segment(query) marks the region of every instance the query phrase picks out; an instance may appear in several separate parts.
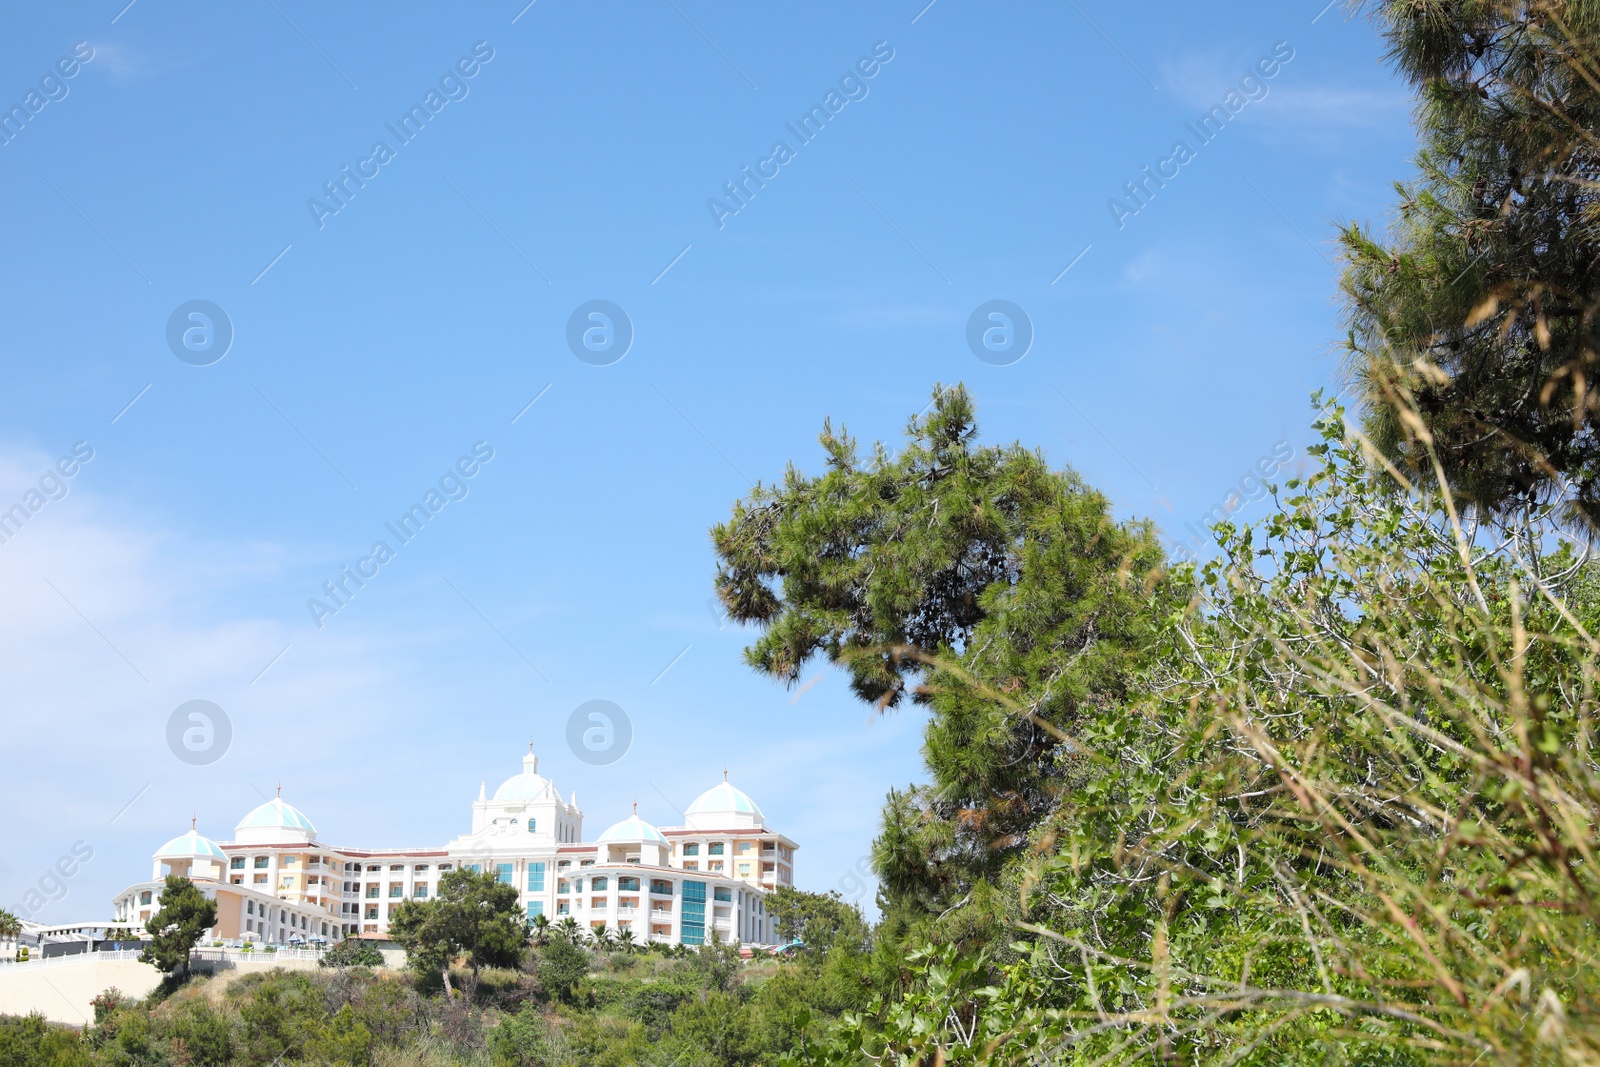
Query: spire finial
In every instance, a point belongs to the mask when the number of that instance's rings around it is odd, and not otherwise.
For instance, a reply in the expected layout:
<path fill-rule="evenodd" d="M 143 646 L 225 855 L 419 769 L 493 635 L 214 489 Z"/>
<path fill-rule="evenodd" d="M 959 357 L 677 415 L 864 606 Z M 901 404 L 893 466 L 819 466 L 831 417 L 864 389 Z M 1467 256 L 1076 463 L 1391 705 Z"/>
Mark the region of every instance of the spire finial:
<path fill-rule="evenodd" d="M 723 771 L 724 782 L 728 782 L 728 771 L 726 766 Z"/>
<path fill-rule="evenodd" d="M 529 751 L 531 754 L 534 750 L 534 739 L 532 735 L 530 735 L 529 740 Z"/>
<path fill-rule="evenodd" d="M 637 813 L 637 800 L 635 799 L 632 805 L 633 813 L 636 817 Z"/>
<path fill-rule="evenodd" d="M 195 830 L 197 826 L 197 816 L 192 814 L 191 821 L 191 831 Z"/>
<path fill-rule="evenodd" d="M 281 799 L 281 793 L 282 789 L 281 782 L 277 785 L 277 796 Z"/>

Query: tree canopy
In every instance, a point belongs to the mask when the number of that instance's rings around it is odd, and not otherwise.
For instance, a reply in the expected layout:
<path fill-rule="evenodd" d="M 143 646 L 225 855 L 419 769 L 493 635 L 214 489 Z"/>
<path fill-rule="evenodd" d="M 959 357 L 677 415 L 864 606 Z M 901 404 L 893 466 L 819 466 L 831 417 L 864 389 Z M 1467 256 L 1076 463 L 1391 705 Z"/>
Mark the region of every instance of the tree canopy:
<path fill-rule="evenodd" d="M 190 972 L 190 951 L 216 923 L 217 906 L 214 900 L 209 899 L 187 877 L 168 875 L 158 901 L 159 908 L 146 923 L 146 929 L 152 936 L 151 943 L 141 952 L 140 960 L 153 965 L 164 973 L 186 979 Z"/>
<path fill-rule="evenodd" d="M 765 905 L 776 922 L 777 935 L 781 940 L 800 940 L 809 947 L 825 951 L 837 944 L 860 946 L 866 942 L 868 929 L 857 906 L 844 900 L 838 892 L 813 893 L 780 884 Z"/>
<path fill-rule="evenodd" d="M 514 886 L 499 881 L 494 873 L 460 868 L 442 875 L 436 897 L 431 900 L 402 902 L 390 923 L 390 935 L 407 949 L 409 966 L 420 972 L 440 975 L 447 992 L 451 989 L 449 966 L 456 958 L 465 957 L 475 977 L 483 966 L 517 966 L 527 940 L 526 924 L 520 909 L 520 895 Z"/>
<path fill-rule="evenodd" d="M 936 387 L 928 412 L 910 420 L 899 452 L 878 443 L 864 460 L 850 434 L 823 423 L 825 470 L 811 477 L 791 467 L 778 485 L 757 487 L 712 534 L 718 557 L 716 591 L 732 617 L 761 628 L 745 657 L 752 667 L 792 686 L 810 659 L 820 656 L 849 673 L 854 694 L 881 710 L 896 707 L 907 697 L 931 711 L 924 749 L 933 782 L 892 795 L 875 857 L 890 902 L 928 914 L 943 911 L 1001 868 L 1024 845 L 1029 829 L 1054 805 L 1063 768 L 1077 758 L 1068 739 L 1078 723 L 1123 703 L 1168 594 L 1161 572 L 1162 554 L 1149 523 L 1117 523 L 1105 497 L 1022 445 L 980 445 L 974 404 L 965 387 Z"/>
<path fill-rule="evenodd" d="M 1595 432 L 1600 321 L 1600 9 L 1585 0 L 1385 0 L 1370 6 L 1387 39 L 1394 67 L 1416 88 L 1419 149 L 1414 177 L 1396 186 L 1399 199 L 1393 224 L 1386 233 L 1351 224 L 1342 232 L 1349 328 L 1347 369 L 1365 390 L 1368 432 L 1411 480 L 1436 481 L 1435 458 L 1458 497 L 1491 513 L 1536 499 L 1561 496 L 1592 521 L 1600 517 L 1600 439 Z"/>

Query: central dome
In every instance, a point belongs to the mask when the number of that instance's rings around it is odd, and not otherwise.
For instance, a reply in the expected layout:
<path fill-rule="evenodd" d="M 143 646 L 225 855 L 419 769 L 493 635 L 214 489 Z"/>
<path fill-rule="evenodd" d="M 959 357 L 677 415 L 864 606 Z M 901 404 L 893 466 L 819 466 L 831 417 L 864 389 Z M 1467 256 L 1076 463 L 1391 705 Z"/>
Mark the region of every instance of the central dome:
<path fill-rule="evenodd" d="M 560 800 L 552 782 L 537 774 L 537 758 L 531 751 L 523 757 L 523 771 L 507 779 L 498 787 L 493 796 L 494 801 L 537 800 Z"/>

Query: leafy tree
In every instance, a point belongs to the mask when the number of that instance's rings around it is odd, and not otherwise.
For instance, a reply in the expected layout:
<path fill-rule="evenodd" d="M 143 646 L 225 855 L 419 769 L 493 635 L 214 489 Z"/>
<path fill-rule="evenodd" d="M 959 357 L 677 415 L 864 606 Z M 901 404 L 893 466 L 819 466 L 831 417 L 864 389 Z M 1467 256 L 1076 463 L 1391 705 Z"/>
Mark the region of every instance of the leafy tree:
<path fill-rule="evenodd" d="M 574 917 L 569 915 L 563 918 L 556 926 L 563 937 L 575 946 L 581 943 L 583 936 L 582 931 Z"/>
<path fill-rule="evenodd" d="M 7 941 L 14 940 L 20 935 L 22 928 L 21 920 L 14 914 L 4 909 L 0 909 L 0 941 Z"/>
<path fill-rule="evenodd" d="M 858 948 L 867 938 L 867 927 L 856 904 L 845 901 L 837 891 L 819 894 L 781 885 L 767 898 L 766 907 L 775 919 L 778 936 L 785 940 L 800 940 L 813 949 L 824 951 L 839 943 Z"/>
<path fill-rule="evenodd" d="M 616 935 L 616 946 L 626 954 L 631 954 L 638 950 L 639 946 L 635 939 L 635 936 L 631 927 L 626 927 L 619 930 Z"/>
<path fill-rule="evenodd" d="M 158 911 L 146 922 L 146 929 L 152 936 L 151 942 L 140 954 L 140 960 L 181 981 L 186 981 L 190 974 L 190 952 L 203 936 L 216 925 L 217 907 L 215 901 L 207 898 L 187 877 L 168 875 L 158 901 Z"/>
<path fill-rule="evenodd" d="M 695 1056 L 694 1062 L 716 1067 L 734 1067 L 749 1062 L 750 1055 L 755 1051 L 748 1010 L 736 995 L 718 990 L 710 990 L 702 996 L 687 1001 L 673 1013 L 671 1025 L 674 1045 Z"/>
<path fill-rule="evenodd" d="M 853 439 L 825 422 L 821 437 L 827 469 L 815 477 L 790 468 L 779 485 L 757 487 L 714 532 L 718 595 L 732 617 L 761 627 L 745 658 L 757 670 L 793 685 L 810 659 L 820 655 L 848 672 L 855 695 L 879 708 L 892 708 L 908 696 L 931 710 L 924 750 L 933 783 L 893 795 L 874 857 L 889 904 L 932 915 L 953 907 L 1020 853 L 1031 829 L 1054 807 L 1063 762 L 1074 758 L 1068 739 L 1078 722 L 1124 706 L 1165 601 L 1161 552 L 1149 525 L 1113 522 L 1107 501 L 1068 470 L 1051 468 L 1040 453 L 1018 446 L 980 446 L 973 402 L 960 385 L 936 390 L 929 414 L 911 419 L 898 455 L 879 444 L 864 461 Z M 989 698 L 992 690 L 1013 696 L 1007 705 Z"/>
<path fill-rule="evenodd" d="M 432 900 L 403 902 L 390 922 L 390 935 L 407 949 L 409 965 L 420 972 L 440 975 L 448 995 L 454 995 L 448 969 L 455 958 L 465 956 L 475 983 L 483 966 L 514 966 L 519 963 L 527 935 L 516 887 L 500 882 L 495 874 L 462 868 L 446 873 L 440 880 L 438 893 Z"/>
<path fill-rule="evenodd" d="M 574 1060 L 562 1027 L 552 1024 L 538 1008 L 530 1003 L 515 1015 L 505 1014 L 488 1036 L 488 1048 L 495 1067 L 546 1067 L 553 1064 L 569 1064 Z"/>
<path fill-rule="evenodd" d="M 537 950 L 537 974 L 540 985 L 549 996 L 559 1001 L 572 1003 L 575 985 L 588 973 L 591 961 L 589 954 L 568 937 L 557 937 Z"/>
<path fill-rule="evenodd" d="M 91 1051 L 70 1028 L 51 1025 L 39 1013 L 22 1018 L 0 1016 L 0 1062 L 10 1067 L 92 1067 Z"/>
<path fill-rule="evenodd" d="M 229 1015 L 216 1008 L 203 996 L 172 1005 L 165 1013 L 156 1035 L 157 1040 L 181 1054 L 173 1057 L 174 1064 L 180 1061 L 198 1067 L 233 1067 L 238 1044 Z M 130 1004 L 122 1017 L 132 1010 Z"/>
<path fill-rule="evenodd" d="M 319 966 L 326 968 L 369 967 L 382 967 L 384 961 L 381 951 L 371 942 L 358 937 L 347 937 L 324 953 L 319 960 Z"/>
<path fill-rule="evenodd" d="M 1592 522 L 1600 518 L 1600 436 L 1596 432 L 1600 334 L 1600 78 L 1600 12 L 1586 0 L 1471 0 L 1467 2 L 1375 1 L 1370 4 L 1389 44 L 1392 63 L 1418 91 L 1417 125 L 1421 146 L 1413 179 L 1398 186 L 1398 215 L 1387 235 L 1353 224 L 1343 232 L 1350 331 L 1348 367 L 1365 388 L 1371 436 L 1412 480 L 1435 481 L 1434 459 L 1459 498 L 1494 513 L 1516 508 L 1531 498 L 1563 495 Z"/>

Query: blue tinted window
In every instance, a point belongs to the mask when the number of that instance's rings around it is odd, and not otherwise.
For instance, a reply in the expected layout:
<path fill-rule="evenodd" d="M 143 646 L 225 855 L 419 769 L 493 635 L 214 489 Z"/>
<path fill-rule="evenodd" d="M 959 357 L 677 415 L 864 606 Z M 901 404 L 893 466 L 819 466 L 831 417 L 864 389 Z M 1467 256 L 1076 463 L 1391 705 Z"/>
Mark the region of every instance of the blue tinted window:
<path fill-rule="evenodd" d="M 542 862 L 530 862 L 528 866 L 528 880 L 527 887 L 528 891 L 541 892 L 545 889 L 545 876 L 546 864 Z"/>
<path fill-rule="evenodd" d="M 539 915 L 543 915 L 543 909 L 544 905 L 543 901 L 532 901 L 527 904 L 527 917 L 530 921 Z"/>
<path fill-rule="evenodd" d="M 497 864 L 497 878 L 499 882 L 509 884 L 513 881 L 513 864 L 507 863 Z"/>
<path fill-rule="evenodd" d="M 681 938 L 682 943 L 690 945 L 699 945 L 704 943 L 704 919 L 706 882 L 684 881 L 682 885 Z"/>

